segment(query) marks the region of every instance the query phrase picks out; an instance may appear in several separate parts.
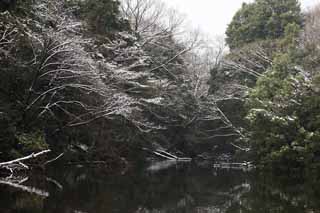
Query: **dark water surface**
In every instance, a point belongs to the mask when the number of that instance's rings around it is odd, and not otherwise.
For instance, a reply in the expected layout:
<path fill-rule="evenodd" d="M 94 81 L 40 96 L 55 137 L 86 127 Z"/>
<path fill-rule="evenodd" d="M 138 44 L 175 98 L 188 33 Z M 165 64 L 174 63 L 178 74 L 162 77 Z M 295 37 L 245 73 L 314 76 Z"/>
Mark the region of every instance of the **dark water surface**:
<path fill-rule="evenodd" d="M 83 168 L 66 168 L 52 171 L 46 176 L 38 176 L 23 180 L 17 180 L 14 186 L 10 186 L 0 181 L 0 213 L 7 213 L 225 213 L 254 213 L 279 212 L 297 213 L 306 212 L 311 213 L 320 212 L 320 186 L 316 183 L 306 183 L 302 181 L 292 181 L 288 178 L 279 179 L 275 180 L 265 175 L 260 175 L 239 171 L 217 170 L 210 168 L 200 168 L 191 164 L 175 165 L 169 168 L 167 164 L 153 166 L 146 169 L 137 169 L 129 172 L 124 175 L 104 175 L 99 171 Z M 17 184 L 26 188 L 17 188 Z"/>

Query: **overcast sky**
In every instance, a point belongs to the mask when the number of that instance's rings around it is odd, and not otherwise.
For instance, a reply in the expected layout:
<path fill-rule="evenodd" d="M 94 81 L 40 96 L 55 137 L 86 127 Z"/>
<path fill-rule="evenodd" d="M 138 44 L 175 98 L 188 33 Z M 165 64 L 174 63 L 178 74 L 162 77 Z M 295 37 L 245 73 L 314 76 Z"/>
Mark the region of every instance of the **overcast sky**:
<path fill-rule="evenodd" d="M 202 31 L 209 34 L 209 35 L 217 36 L 224 35 L 227 25 L 231 20 L 236 11 L 240 8 L 243 2 L 250 2 L 250 0 L 164 0 L 169 6 L 176 9 L 186 16 L 188 21 L 194 28 L 198 28 Z M 303 9 L 305 9 L 320 2 L 320 0 L 301 0 L 301 4 Z"/>

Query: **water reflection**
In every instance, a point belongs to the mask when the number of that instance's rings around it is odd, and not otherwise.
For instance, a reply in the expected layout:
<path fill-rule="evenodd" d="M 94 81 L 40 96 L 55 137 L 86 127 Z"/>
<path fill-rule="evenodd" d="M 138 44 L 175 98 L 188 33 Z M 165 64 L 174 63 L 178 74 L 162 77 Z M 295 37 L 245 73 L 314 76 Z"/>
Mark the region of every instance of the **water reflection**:
<path fill-rule="evenodd" d="M 101 171 L 96 171 L 91 169 L 79 168 L 50 171 L 50 177 L 34 177 L 22 183 L 25 186 L 48 192 L 49 197 L 29 193 L 20 189 L 7 185 L 0 185 L 0 213 L 7 213 L 117 213 L 236 213 L 288 212 L 293 213 L 310 212 L 320 212 L 320 196 L 317 183 L 309 184 L 296 182 L 277 181 L 267 176 L 237 171 L 202 169 L 190 164 L 176 164 L 168 169 L 170 163 L 166 163 L 153 165 L 147 169 L 133 171 L 129 174 L 123 175 L 101 175 Z"/>

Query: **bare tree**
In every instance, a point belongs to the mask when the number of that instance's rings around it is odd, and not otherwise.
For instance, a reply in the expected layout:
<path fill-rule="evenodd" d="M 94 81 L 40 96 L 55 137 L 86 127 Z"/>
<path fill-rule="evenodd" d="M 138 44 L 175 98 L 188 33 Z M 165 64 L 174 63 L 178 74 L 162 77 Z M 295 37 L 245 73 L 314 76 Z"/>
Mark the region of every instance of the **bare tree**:
<path fill-rule="evenodd" d="M 320 4 L 319 4 L 309 9 L 311 10 L 307 11 L 305 21 L 305 26 L 302 37 L 305 43 L 308 44 L 316 45 L 316 48 L 320 48 L 319 42 L 320 36 L 320 18 L 319 20 L 320 14 Z"/>
<path fill-rule="evenodd" d="M 167 7 L 163 1 L 157 0 L 121 0 L 121 7 L 122 13 L 130 22 L 135 32 L 137 32 L 143 39 L 145 44 L 152 41 L 152 40 L 166 37 L 181 33 L 181 27 L 184 21 L 183 17 L 176 11 Z"/>
<path fill-rule="evenodd" d="M 219 65 L 226 51 L 226 48 L 223 37 L 218 37 L 214 40 L 208 39 L 203 34 L 199 33 L 198 45 L 185 57 L 188 63 L 188 72 L 190 75 L 190 79 L 192 80 L 192 84 L 194 89 L 194 96 L 199 97 L 207 95 L 209 88 L 208 82 L 210 78 L 210 74 L 211 70 Z"/>

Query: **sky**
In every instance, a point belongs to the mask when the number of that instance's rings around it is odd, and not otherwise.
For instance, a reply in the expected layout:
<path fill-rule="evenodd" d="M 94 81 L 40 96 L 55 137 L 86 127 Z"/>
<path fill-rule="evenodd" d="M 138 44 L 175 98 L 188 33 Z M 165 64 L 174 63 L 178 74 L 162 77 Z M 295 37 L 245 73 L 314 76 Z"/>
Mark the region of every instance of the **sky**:
<path fill-rule="evenodd" d="M 236 11 L 240 8 L 243 2 L 252 2 L 252 0 L 164 0 L 168 6 L 173 8 L 177 10 L 181 13 L 185 15 L 189 24 L 194 28 L 200 29 L 203 32 L 211 36 L 224 36 L 225 31 L 227 27 Z M 320 2 L 320 0 L 300 0 L 302 8 L 304 10 Z"/>

